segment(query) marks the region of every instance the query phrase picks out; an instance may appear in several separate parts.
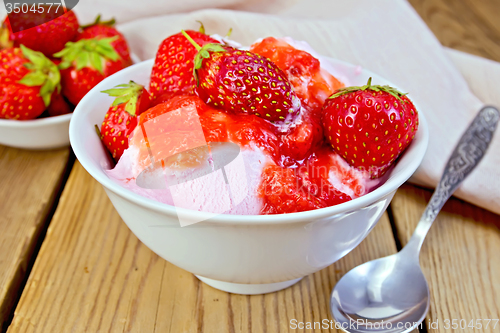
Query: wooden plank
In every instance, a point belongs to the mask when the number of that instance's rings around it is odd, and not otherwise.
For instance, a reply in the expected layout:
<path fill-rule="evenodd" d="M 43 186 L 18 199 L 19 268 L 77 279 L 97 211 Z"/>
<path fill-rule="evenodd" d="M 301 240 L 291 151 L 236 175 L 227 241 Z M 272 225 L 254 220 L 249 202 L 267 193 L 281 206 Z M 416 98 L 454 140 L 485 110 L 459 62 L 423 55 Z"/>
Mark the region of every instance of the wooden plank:
<path fill-rule="evenodd" d="M 31 151 L 9 148 L 0 145 L 0 271 L 0 332 L 8 319 L 19 296 L 26 273 L 39 236 L 45 230 L 47 216 L 56 198 L 69 156 L 69 148 L 50 151 Z"/>
<path fill-rule="evenodd" d="M 335 264 L 304 279 L 292 288 L 266 295 L 248 296 L 234 295 L 216 290 L 200 282 L 191 274 L 159 258 L 139 241 L 124 224 L 106 196 L 102 187 L 76 162 L 42 246 L 8 332 L 201 332 L 205 333 L 242 332 L 297 332 L 290 328 L 290 320 L 313 321 L 330 320 L 329 309 L 329 295 L 336 281 L 348 270 L 368 260 L 395 253 L 396 249 L 391 228 L 386 215 L 357 249 Z M 337 332 L 333 330 L 314 329 L 306 332 Z"/>
<path fill-rule="evenodd" d="M 500 20 L 497 19 L 500 12 L 500 2 L 497 0 L 463 0 L 459 1 L 439 0 L 408 0 L 443 45 L 459 50 L 491 59 L 491 60 L 500 61 Z"/>
<path fill-rule="evenodd" d="M 485 325 L 485 319 L 500 319 L 500 263 L 497 259 L 500 249 L 500 217 L 492 213 L 454 198 L 445 205 L 430 231 L 422 250 L 420 261 L 431 290 L 431 308 L 427 319 L 428 323 L 439 321 L 440 329 L 429 328 L 428 332 L 448 332 L 453 331 L 444 329 L 445 320 L 464 320 L 468 324 L 479 319 Z M 431 191 L 411 186 L 403 186 L 397 193 L 392 202 L 391 207 L 398 232 L 398 237 L 403 245 L 407 243 L 430 198 Z M 462 331 L 475 332 L 498 332 L 500 328 L 499 322 L 494 330 L 492 321 L 488 329 L 473 329 L 468 327 Z"/>

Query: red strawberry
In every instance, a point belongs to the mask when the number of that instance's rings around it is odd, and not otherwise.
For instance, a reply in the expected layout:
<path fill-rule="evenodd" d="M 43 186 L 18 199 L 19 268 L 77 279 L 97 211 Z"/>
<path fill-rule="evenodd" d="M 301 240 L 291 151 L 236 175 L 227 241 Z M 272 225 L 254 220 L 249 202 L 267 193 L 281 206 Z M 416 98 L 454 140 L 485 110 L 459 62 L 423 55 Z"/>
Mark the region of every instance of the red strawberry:
<path fill-rule="evenodd" d="M 197 53 L 196 49 L 180 32 L 167 38 L 160 44 L 152 71 L 151 76 L 150 90 L 153 101 L 160 98 L 164 94 L 170 95 L 179 94 L 193 94 L 193 90 L 195 85 L 195 80 L 193 76 L 194 60 Z M 210 43 L 218 43 L 218 41 L 205 34 L 202 26 L 200 32 L 189 30 L 186 33 L 201 46 Z"/>
<path fill-rule="evenodd" d="M 137 116 L 148 109 L 150 104 L 150 97 L 148 91 L 142 86 L 130 80 L 129 84 L 118 85 L 113 89 L 102 91 L 116 98 L 106 114 L 100 130 L 103 142 L 112 155 L 115 160 L 119 160 L 122 155 L 124 150 L 128 148 L 128 137 L 137 125 Z"/>
<path fill-rule="evenodd" d="M 281 158 L 280 165 L 288 167 L 294 166 L 301 161 L 307 158 L 317 150 L 323 142 L 323 131 L 320 122 L 310 115 L 304 115 L 303 119 L 294 126 L 287 132 L 280 135 L 280 148 Z"/>
<path fill-rule="evenodd" d="M 67 114 L 73 112 L 72 108 L 66 101 L 62 95 L 56 91 L 52 94 L 51 101 L 51 102 L 47 109 L 49 117 L 50 116 L 55 116 Z"/>
<path fill-rule="evenodd" d="M 309 158 L 296 168 L 284 168 L 274 165 L 266 166 L 263 171 L 261 183 L 258 189 L 260 195 L 264 200 L 264 206 L 261 212 L 263 214 L 271 214 L 290 213 L 310 210 L 327 207 L 343 203 L 352 199 L 350 196 L 336 189 L 329 181 L 329 172 L 336 166 L 332 164 L 332 161 L 327 147 L 318 150 Z"/>
<path fill-rule="evenodd" d="M 418 128 L 418 114 L 413 104 L 406 95 L 389 86 L 381 86 L 371 85 L 371 77 L 366 86 L 358 87 L 348 87 L 339 90 L 327 99 L 323 108 L 323 122 L 325 135 L 329 143 L 337 153 L 341 155 L 349 164 L 359 169 L 368 171 L 372 178 L 381 177 L 411 142 Z"/>
<path fill-rule="evenodd" d="M 126 67 L 129 63 L 121 58 L 113 46 L 113 42 L 119 40 L 120 36 L 116 36 L 108 38 L 104 38 L 82 39 L 76 42 L 69 42 L 63 50 L 53 55 L 63 59 L 59 66 L 61 70 L 61 75 L 62 93 L 72 104 L 77 105 L 82 98 L 98 83 L 107 77 Z"/>
<path fill-rule="evenodd" d="M 263 168 L 261 184 L 258 189 L 259 193 L 264 199 L 264 205 L 261 210 L 261 214 L 278 214 L 298 212 L 312 210 L 326 207 L 326 203 L 322 199 L 308 197 L 308 193 L 301 185 L 298 180 L 294 169 L 283 168 L 275 165 L 271 165 Z"/>
<path fill-rule="evenodd" d="M 298 180 L 304 190 L 305 190 L 309 193 L 310 197 L 315 197 L 325 202 L 326 206 L 333 206 L 353 199 L 348 195 L 336 189 L 329 180 L 331 171 L 341 169 L 333 163 L 332 164 L 331 152 L 328 147 L 324 146 L 323 148 L 317 149 L 313 155 L 309 158 L 300 166 L 296 170 Z M 347 176 L 344 178 L 338 178 L 339 181 L 347 185 L 349 177 Z"/>
<path fill-rule="evenodd" d="M 231 47 L 218 44 L 207 44 L 201 48 L 190 36 L 184 33 L 185 36 L 199 51 L 195 58 L 195 75 L 199 83 L 195 90 L 198 96 L 208 104 L 223 110 L 228 113 L 254 115 L 258 116 L 270 121 L 277 121 L 288 120 L 300 113 L 300 102 L 284 73 L 272 62 L 266 58 L 248 51 L 241 51 Z"/>
<path fill-rule="evenodd" d="M 106 38 L 113 37 L 117 36 L 117 39 L 111 42 L 111 44 L 123 61 L 125 67 L 132 64 L 128 43 L 124 37 L 119 31 L 114 28 L 115 20 L 113 19 L 109 21 L 101 22 L 99 14 L 94 23 L 83 27 L 83 31 L 77 36 L 77 40 L 86 39 L 95 39 L 93 38 L 101 39 Z"/>
<path fill-rule="evenodd" d="M 60 88 L 60 74 L 57 66 L 44 56 L 42 53 L 31 50 L 21 45 L 21 48 L 11 48 L 0 51 L 0 90 L 0 118 L 6 118 L 22 120 L 33 119 L 41 115 L 50 103 L 52 94 Z"/>
<path fill-rule="evenodd" d="M 10 38 L 14 43 L 15 46 L 23 45 L 33 50 L 41 52 L 49 58 L 55 53 L 62 50 L 67 42 L 74 40 L 77 34 L 79 26 L 78 20 L 74 13 L 70 10 L 60 16 L 61 12 L 66 9 L 61 7 L 56 10 L 56 6 L 40 5 L 37 9 L 36 13 L 29 11 L 26 13 L 21 12 L 17 13 L 11 12 L 5 21 L 5 25 L 10 28 Z M 38 12 L 43 9 L 43 13 Z"/>

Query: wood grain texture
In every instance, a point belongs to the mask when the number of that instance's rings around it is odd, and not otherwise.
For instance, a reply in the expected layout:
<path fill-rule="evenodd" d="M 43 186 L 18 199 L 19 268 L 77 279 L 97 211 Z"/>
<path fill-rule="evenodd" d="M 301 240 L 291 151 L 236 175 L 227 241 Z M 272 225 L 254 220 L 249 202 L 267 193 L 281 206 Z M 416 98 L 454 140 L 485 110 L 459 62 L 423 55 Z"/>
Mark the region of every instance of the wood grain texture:
<path fill-rule="evenodd" d="M 38 256 L 8 332 L 193 332 L 214 333 L 255 332 L 277 333 L 303 331 L 290 329 L 290 320 L 311 321 L 329 320 L 329 295 L 336 281 L 348 270 L 368 260 L 395 253 L 396 249 L 392 231 L 386 215 L 357 249 L 335 264 L 306 278 L 291 288 L 267 295 L 250 296 L 232 295 L 212 288 L 202 283 L 191 274 L 161 259 L 148 249 L 130 232 L 111 204 L 102 188 L 77 162 L 68 181 L 42 247 Z M 337 332 L 333 330 L 313 329 L 306 332 Z"/>
<path fill-rule="evenodd" d="M 444 207 L 431 229 L 423 247 L 420 261 L 431 290 L 431 308 L 427 319 L 427 323 L 439 321 L 440 329 L 429 329 L 428 332 L 449 332 L 454 331 L 444 329 L 444 320 L 465 320 L 467 324 L 478 319 L 500 319 L 500 263 L 497 259 L 500 252 L 500 217 L 496 215 L 452 197 Z M 391 207 L 398 232 L 398 236 L 403 245 L 407 243 L 431 196 L 431 191 L 411 186 L 403 186 L 397 193 L 392 202 Z M 488 329 L 476 330 L 467 327 L 463 332 L 500 332 L 500 322 L 493 330 L 493 322 Z"/>
<path fill-rule="evenodd" d="M 0 146 L 0 286 L 0 331 L 11 313 L 13 305 L 18 299 L 28 266 L 39 236 L 42 231 L 46 226 L 46 218 L 55 200 L 66 165 L 68 161 L 69 148 L 44 152 L 21 150 Z"/>
<path fill-rule="evenodd" d="M 408 0 L 443 45 L 459 50 L 500 62 L 500 1 L 495 0 Z"/>

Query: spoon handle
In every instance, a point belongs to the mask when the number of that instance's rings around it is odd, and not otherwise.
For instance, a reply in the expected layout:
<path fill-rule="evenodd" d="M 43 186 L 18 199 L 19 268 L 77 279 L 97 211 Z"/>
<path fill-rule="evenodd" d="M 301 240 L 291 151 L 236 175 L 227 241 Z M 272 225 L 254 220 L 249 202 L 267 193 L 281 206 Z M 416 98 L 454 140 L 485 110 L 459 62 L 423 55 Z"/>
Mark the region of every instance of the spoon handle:
<path fill-rule="evenodd" d="M 418 255 L 426 235 L 439 212 L 445 203 L 462 182 L 471 172 L 481 160 L 485 153 L 491 141 L 499 120 L 500 114 L 498 110 L 491 106 L 485 106 L 479 112 L 460 139 L 447 163 L 443 174 L 407 246 L 405 247 L 415 249 Z"/>

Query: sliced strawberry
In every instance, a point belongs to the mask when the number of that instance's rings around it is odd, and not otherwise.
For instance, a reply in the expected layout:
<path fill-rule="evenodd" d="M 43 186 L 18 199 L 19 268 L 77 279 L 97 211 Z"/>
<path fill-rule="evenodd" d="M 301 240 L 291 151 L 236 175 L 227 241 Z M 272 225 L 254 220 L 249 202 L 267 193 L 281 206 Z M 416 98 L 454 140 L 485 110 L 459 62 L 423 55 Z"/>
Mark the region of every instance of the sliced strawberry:
<path fill-rule="evenodd" d="M 124 150 L 128 148 L 128 137 L 137 125 L 137 117 L 149 108 L 149 94 L 143 86 L 131 81 L 130 83 L 116 86 L 115 88 L 103 91 L 105 93 L 116 98 L 106 114 L 100 130 L 103 142 L 115 160 L 119 160 L 122 155 Z"/>
<path fill-rule="evenodd" d="M 302 187 L 311 195 L 324 201 L 328 207 L 352 200 L 350 196 L 335 188 L 330 181 L 330 173 L 333 172 L 336 179 L 346 187 L 351 189 L 356 196 L 357 194 L 358 180 L 350 175 L 350 170 L 342 170 L 341 166 L 336 164 L 334 159 L 332 159 L 332 152 L 324 147 L 319 149 L 296 169 L 297 177 Z"/>
<path fill-rule="evenodd" d="M 308 115 L 304 115 L 301 121 L 296 124 L 286 133 L 279 133 L 281 159 L 279 165 L 287 167 L 297 166 L 302 161 L 306 159 L 316 151 L 320 147 L 323 142 L 323 130 L 320 122 L 316 119 Z"/>
<path fill-rule="evenodd" d="M 382 176 L 411 142 L 418 128 L 418 113 L 413 104 L 406 95 L 391 87 L 371 85 L 371 77 L 367 85 L 360 87 L 348 87 L 338 91 L 327 99 L 323 108 L 324 115 L 323 119 L 324 133 L 331 147 L 351 165 L 361 170 L 365 170 L 373 179 Z"/>
<path fill-rule="evenodd" d="M 207 44 L 201 47 L 187 34 L 183 33 L 198 50 L 195 60 L 195 75 L 200 83 L 195 90 L 197 95 L 208 104 L 229 113 L 247 115 L 255 115 L 270 121 L 283 121 L 290 120 L 300 113 L 300 103 L 285 75 L 276 65 L 264 57 L 248 51 L 241 51 L 231 47 L 218 44 Z"/>
<path fill-rule="evenodd" d="M 0 118 L 5 118 L 22 120 L 33 119 L 41 115 L 45 109 L 49 106 L 52 94 L 60 88 L 60 74 L 57 66 L 53 63 L 40 52 L 36 52 L 21 45 L 21 48 L 11 48 L 0 51 L 0 88 Z"/>
<path fill-rule="evenodd" d="M 264 168 L 261 178 L 261 183 L 258 189 L 260 196 L 264 198 L 264 205 L 261 210 L 261 214 L 276 214 L 291 213 L 312 210 L 328 206 L 325 201 L 310 195 L 300 184 L 294 169 L 283 168 L 275 165 L 271 165 Z"/>
<path fill-rule="evenodd" d="M 308 159 L 304 161 L 296 168 L 284 168 L 273 165 L 267 166 L 263 171 L 261 182 L 258 190 L 260 195 L 264 200 L 264 206 L 261 212 L 263 214 L 272 214 L 291 213 L 316 209 L 336 205 L 351 200 L 350 196 L 337 189 L 330 183 L 329 179 L 330 171 L 337 166 L 332 163 L 331 156 L 326 149 L 321 149 Z M 347 188 L 353 185 L 349 183 L 346 183 Z M 346 181 L 343 179 L 338 179 L 342 182 Z"/>
<path fill-rule="evenodd" d="M 161 95 L 171 96 L 178 94 L 192 94 L 196 83 L 193 76 L 194 60 L 197 53 L 196 49 L 180 32 L 163 40 L 158 49 L 154 65 L 152 70 L 150 88 L 152 99 L 154 104 L 160 104 L 154 101 L 157 99 L 167 99 Z M 185 31 L 197 44 L 202 46 L 209 43 L 218 43 L 218 41 L 205 34 L 203 25 L 199 32 L 191 30 Z"/>

